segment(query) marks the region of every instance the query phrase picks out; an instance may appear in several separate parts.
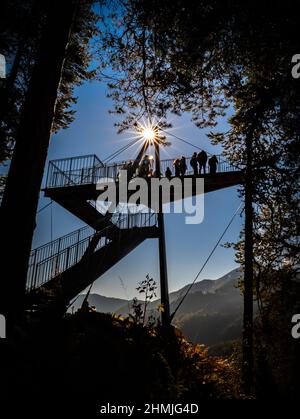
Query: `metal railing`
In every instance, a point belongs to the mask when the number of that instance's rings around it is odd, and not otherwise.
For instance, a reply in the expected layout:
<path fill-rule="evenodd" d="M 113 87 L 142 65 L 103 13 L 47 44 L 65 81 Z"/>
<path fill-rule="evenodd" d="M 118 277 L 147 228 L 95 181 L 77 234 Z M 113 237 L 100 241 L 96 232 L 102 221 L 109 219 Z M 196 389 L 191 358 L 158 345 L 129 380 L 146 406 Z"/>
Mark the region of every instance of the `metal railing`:
<path fill-rule="evenodd" d="M 28 292 L 38 288 L 53 278 L 69 268 L 77 264 L 82 258 L 87 250 L 95 234 L 100 236 L 99 241 L 95 249 L 95 251 L 105 246 L 118 237 L 122 229 L 130 229 L 136 227 L 149 227 L 157 225 L 157 218 L 156 214 L 148 212 L 140 212 L 135 214 L 123 214 L 117 213 L 113 214 L 111 220 L 113 224 L 108 226 L 97 232 L 90 233 L 92 229 L 89 227 L 85 227 L 38 248 L 31 252 L 29 267 L 27 277 L 27 284 L 26 288 Z"/>
<path fill-rule="evenodd" d="M 64 251 L 66 249 L 84 240 L 94 234 L 95 232 L 90 226 L 86 226 L 50 242 L 37 248 L 32 250 L 30 255 L 28 271 L 27 278 L 33 278 L 36 273 L 36 266 L 53 257 Z"/>
<path fill-rule="evenodd" d="M 97 168 L 103 168 L 104 165 L 99 158 L 95 155 L 88 155 L 84 156 L 53 160 L 49 162 L 46 184 L 46 187 L 50 187 L 69 186 L 73 184 L 80 184 L 84 183 L 84 180 L 87 179 L 87 183 L 93 183 L 93 174 Z"/>
<path fill-rule="evenodd" d="M 217 165 L 217 172 L 222 173 L 236 171 L 240 170 L 235 166 L 233 165 L 229 162 L 225 160 L 224 159 L 222 155 L 217 155 L 218 162 Z M 161 173 L 163 177 L 168 167 L 171 170 L 172 176 L 175 176 L 175 172 L 174 159 L 164 159 L 166 160 L 161 160 Z M 186 160 L 186 171 L 185 175 L 193 175 L 194 172 L 192 167 L 191 166 L 190 161 L 191 163 L 191 157 L 187 157 Z M 209 166 L 207 162 L 206 167 L 206 173 L 209 173 Z M 202 169 L 202 173 L 203 175 L 203 171 Z"/>
<path fill-rule="evenodd" d="M 85 156 L 81 158 L 80 157 L 51 161 L 49 163 L 46 185 L 46 188 L 57 188 L 71 186 L 91 184 L 95 184 L 102 178 L 109 178 L 117 180 L 120 170 L 125 170 L 129 162 L 129 161 L 120 162 L 104 165 L 99 159 L 95 160 L 90 159 L 91 156 Z M 239 171 L 240 169 L 226 160 L 220 154 L 218 157 L 217 172 L 222 173 L 226 172 Z M 174 159 L 161 160 L 161 170 L 163 177 L 168 166 L 173 176 L 175 176 Z M 191 157 L 186 157 L 186 164 L 187 168 L 186 175 L 193 175 L 193 170 L 190 164 Z M 206 166 L 206 170 L 208 173 L 208 163 Z"/>

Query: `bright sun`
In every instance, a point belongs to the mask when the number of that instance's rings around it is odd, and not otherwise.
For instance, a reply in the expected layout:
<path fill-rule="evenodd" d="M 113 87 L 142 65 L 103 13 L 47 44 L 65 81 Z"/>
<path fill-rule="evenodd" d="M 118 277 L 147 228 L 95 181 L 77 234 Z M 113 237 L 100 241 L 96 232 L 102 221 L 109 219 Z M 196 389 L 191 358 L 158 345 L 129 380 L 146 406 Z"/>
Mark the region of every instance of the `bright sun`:
<path fill-rule="evenodd" d="M 145 140 L 152 141 L 154 140 L 155 136 L 155 131 L 151 128 L 144 128 L 142 134 Z"/>

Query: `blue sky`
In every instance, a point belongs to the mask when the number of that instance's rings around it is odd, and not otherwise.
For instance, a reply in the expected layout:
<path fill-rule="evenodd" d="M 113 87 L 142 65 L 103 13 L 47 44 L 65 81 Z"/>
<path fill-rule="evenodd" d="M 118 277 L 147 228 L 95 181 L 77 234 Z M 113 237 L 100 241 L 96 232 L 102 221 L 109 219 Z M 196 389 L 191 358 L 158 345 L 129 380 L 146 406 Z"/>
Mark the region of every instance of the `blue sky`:
<path fill-rule="evenodd" d="M 169 283 L 170 291 L 173 291 L 192 281 L 227 224 L 240 202 L 236 186 L 204 195 L 205 212 L 204 221 L 199 225 L 186 225 L 184 221 L 184 214 L 170 214 L 165 216 Z M 114 125 L 115 117 L 108 112 L 112 107 L 111 101 L 106 97 L 107 89 L 105 85 L 98 82 L 89 82 L 77 89 L 78 100 L 76 118 L 69 128 L 53 135 L 49 150 L 49 160 L 79 155 L 96 154 L 101 160 L 128 142 L 131 134 L 118 135 Z M 137 294 L 135 289 L 137 282 L 143 280 L 148 272 L 159 283 L 158 254 L 158 247 L 157 240 L 147 240 L 134 251 L 94 283 L 92 291 L 103 295 L 124 298 L 131 298 Z M 83 226 L 82 222 L 55 203 L 37 215 L 37 226 L 34 237 L 33 248 L 38 246 Z M 196 128 L 190 120 L 189 114 L 181 117 L 171 117 L 174 127 L 173 133 L 217 155 L 221 149 L 210 144 L 203 130 Z M 234 251 L 219 246 L 215 253 L 201 275 L 199 280 L 206 278 L 216 279 L 237 266 L 234 260 Z M 162 151 L 162 158 L 175 157 L 184 154 L 188 156 L 195 151 L 192 147 L 170 137 L 172 144 L 166 151 Z M 237 216 L 221 243 L 237 240 L 242 226 L 242 218 Z M 130 158 L 137 152 L 137 148 L 133 147 L 117 158 L 119 160 Z M 40 207 L 49 202 L 41 192 Z M 226 128 L 226 121 L 222 120 L 217 128 L 219 130 Z M 121 285 L 120 276 L 125 286 Z"/>

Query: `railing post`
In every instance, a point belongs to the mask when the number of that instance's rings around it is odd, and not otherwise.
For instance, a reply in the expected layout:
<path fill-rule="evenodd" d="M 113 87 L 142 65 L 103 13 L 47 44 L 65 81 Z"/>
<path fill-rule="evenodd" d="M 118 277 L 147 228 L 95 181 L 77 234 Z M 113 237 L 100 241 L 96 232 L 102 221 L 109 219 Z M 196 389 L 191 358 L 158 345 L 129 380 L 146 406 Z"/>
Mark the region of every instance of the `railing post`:
<path fill-rule="evenodd" d="M 47 175 L 46 180 L 46 187 L 48 187 L 48 182 L 50 169 L 52 172 L 51 167 L 52 169 L 52 162 L 50 161 L 48 165 Z"/>
<path fill-rule="evenodd" d="M 36 276 L 37 267 L 36 263 L 37 255 L 37 251 L 35 251 L 35 254 L 33 264 L 33 269 L 31 281 L 31 285 L 30 288 L 35 288 Z M 32 285 L 33 282 L 33 287 Z"/>
<path fill-rule="evenodd" d="M 66 270 L 68 266 L 69 258 L 70 247 L 67 248 L 67 253 L 65 263 L 65 269 L 63 270 Z"/>
<path fill-rule="evenodd" d="M 35 264 L 34 269 L 33 282 L 32 280 L 33 284 L 31 286 L 31 290 L 36 288 L 37 272 L 37 264 L 36 266 Z"/>
<path fill-rule="evenodd" d="M 59 256 L 61 241 L 61 236 L 58 240 L 58 248 L 56 254 L 56 260 L 55 273 L 59 272 L 58 271 L 58 264 Z"/>
<path fill-rule="evenodd" d="M 38 261 L 37 264 L 35 266 L 34 280 L 33 289 L 36 289 L 37 287 L 37 280 L 38 274 L 37 276 L 39 269 L 40 264 Z"/>
<path fill-rule="evenodd" d="M 72 159 L 71 157 L 68 171 L 69 173 L 68 177 L 71 181 L 72 183 L 71 177 L 71 173 L 73 161 L 73 157 Z"/>
<path fill-rule="evenodd" d="M 75 258 L 75 262 L 77 262 L 78 258 L 79 243 L 80 241 L 80 230 L 78 230 L 77 238 L 76 249 Z"/>

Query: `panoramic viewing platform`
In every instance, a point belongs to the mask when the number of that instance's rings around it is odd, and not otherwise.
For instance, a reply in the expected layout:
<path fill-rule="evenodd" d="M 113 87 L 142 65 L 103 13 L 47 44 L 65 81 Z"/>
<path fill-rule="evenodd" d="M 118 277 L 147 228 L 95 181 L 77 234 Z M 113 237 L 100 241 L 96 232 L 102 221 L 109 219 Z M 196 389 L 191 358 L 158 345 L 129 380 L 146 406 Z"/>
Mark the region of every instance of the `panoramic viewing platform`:
<path fill-rule="evenodd" d="M 127 178 L 128 182 L 137 177 L 142 177 L 148 181 L 156 175 L 151 168 L 148 175 L 141 175 L 140 170 L 141 161 L 131 160 L 105 164 L 95 155 L 88 155 L 55 160 L 49 162 L 45 190 L 45 196 L 57 201 L 76 198 L 76 199 L 95 200 L 99 197 L 99 190 L 97 190 L 97 184 L 100 180 L 109 179 L 119 183 L 121 171 L 127 170 Z M 204 178 L 204 192 L 210 192 L 242 183 L 243 177 L 241 169 L 225 160 L 222 156 L 216 156 L 218 161 L 215 174 L 206 172 L 202 174 L 195 175 L 191 166 L 191 157 L 186 158 L 186 171 L 184 175 L 177 176 L 174 163 L 177 159 L 168 159 L 160 160 L 161 171 L 160 178 L 168 177 L 171 181 L 173 177 L 188 178 L 192 178 L 193 182 L 193 190 L 196 178 Z M 155 159 L 151 156 L 149 158 L 151 162 Z M 169 200 L 174 201 L 172 194 Z M 167 177 L 165 173 L 170 173 Z M 194 190 L 193 195 L 197 194 Z"/>
<path fill-rule="evenodd" d="M 154 159 L 151 155 L 145 154 L 145 146 L 134 160 L 105 164 L 95 155 L 90 155 L 54 160 L 49 162 L 45 188 L 45 196 L 50 198 L 72 213 L 88 225 L 33 250 L 31 253 L 27 278 L 27 292 L 29 297 L 35 294 L 35 290 L 52 291 L 59 286 L 67 302 L 104 273 L 145 240 L 149 238 L 158 238 L 159 234 L 157 214 L 152 211 L 150 205 L 148 211 L 132 213 L 122 213 L 118 209 L 112 214 L 101 214 L 94 203 L 101 192 L 96 186 L 100 181 L 107 180 L 114 181 L 117 188 L 126 175 L 125 182 L 131 181 L 133 185 L 135 180 L 143 179 L 149 183 L 156 177 Z M 193 169 L 192 157 L 184 158 L 185 166 L 184 173 L 178 171 L 176 165 L 179 159 L 170 159 L 160 160 L 160 178 L 169 180 L 178 179 L 182 180 L 187 179 L 192 179 L 192 196 L 200 192 L 195 186 L 197 179 L 204 179 L 204 193 L 210 192 L 236 185 L 243 182 L 243 174 L 240 169 L 226 161 L 221 155 L 215 156 L 215 170 L 207 172 L 208 168 L 205 163 L 202 175 Z M 179 197 L 171 187 L 167 201 L 172 202 L 187 196 Z M 87 262 L 89 275 L 82 275 L 87 269 Z M 146 160 L 147 164 L 147 169 L 143 166 Z M 149 199 L 151 194 L 149 187 Z"/>
<path fill-rule="evenodd" d="M 49 189 L 55 189 L 88 185 L 95 185 L 102 178 L 109 178 L 118 181 L 119 174 L 121 170 L 129 170 L 129 165 L 135 163 L 134 159 L 115 163 L 105 164 L 95 155 L 86 155 L 54 160 L 49 162 L 45 191 Z M 217 165 L 217 175 L 232 174 L 237 175 L 241 170 L 236 166 L 225 160 L 221 155 L 217 155 L 218 162 Z M 164 159 L 160 160 L 161 168 L 161 175 L 163 178 L 168 167 L 171 172 L 171 176 L 175 177 L 175 159 Z M 194 177 L 193 171 L 190 164 L 192 158 L 187 156 L 186 161 L 187 168 L 185 176 Z M 204 176 L 207 181 L 211 180 L 208 172 L 204 175 L 198 175 L 200 178 Z M 138 175 L 138 167 L 135 174 L 133 172 L 133 177 Z M 151 155 L 149 159 L 154 159 Z M 223 180 L 219 177 L 218 181 Z"/>

